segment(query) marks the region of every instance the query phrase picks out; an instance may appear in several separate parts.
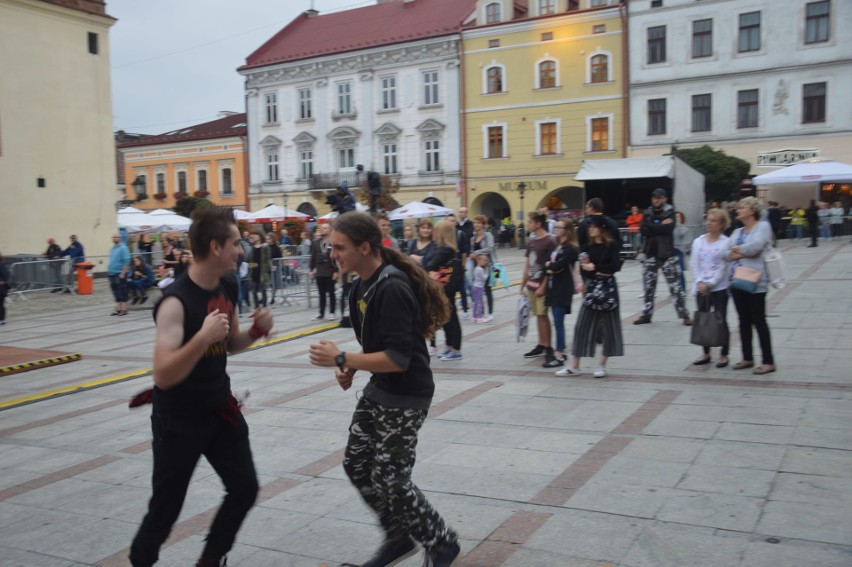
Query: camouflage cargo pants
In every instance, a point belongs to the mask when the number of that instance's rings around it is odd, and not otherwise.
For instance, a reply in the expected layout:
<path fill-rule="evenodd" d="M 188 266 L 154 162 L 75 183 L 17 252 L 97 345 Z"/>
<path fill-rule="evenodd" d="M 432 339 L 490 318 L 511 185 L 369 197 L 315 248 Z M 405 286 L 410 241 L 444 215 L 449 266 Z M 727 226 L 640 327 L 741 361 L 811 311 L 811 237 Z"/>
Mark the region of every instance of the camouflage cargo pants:
<path fill-rule="evenodd" d="M 427 411 L 386 407 L 363 396 L 359 401 L 352 419 L 349 438 L 343 463 L 344 470 L 364 500 L 376 513 L 389 540 L 409 535 L 429 550 L 437 544 L 449 544 L 457 541 L 457 534 L 446 525 L 443 519 L 411 480 L 418 432 L 426 417 Z"/>
<path fill-rule="evenodd" d="M 672 256 L 661 263 L 655 258 L 647 258 L 644 263 L 643 272 L 644 303 L 643 314 L 650 317 L 654 314 L 655 295 L 658 277 L 658 270 L 662 268 L 663 275 L 668 285 L 678 317 L 682 319 L 689 316 L 686 307 L 685 290 L 680 283 L 681 270 L 676 256 Z"/>

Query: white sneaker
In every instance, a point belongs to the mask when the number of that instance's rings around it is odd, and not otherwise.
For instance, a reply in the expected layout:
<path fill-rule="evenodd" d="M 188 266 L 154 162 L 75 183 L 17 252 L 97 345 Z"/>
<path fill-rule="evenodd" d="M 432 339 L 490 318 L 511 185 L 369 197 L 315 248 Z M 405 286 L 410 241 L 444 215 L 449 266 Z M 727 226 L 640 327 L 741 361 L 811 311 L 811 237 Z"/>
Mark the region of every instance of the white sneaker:
<path fill-rule="evenodd" d="M 646 296 L 645 295 L 644 293 L 641 293 L 636 297 L 642 299 Z"/>
<path fill-rule="evenodd" d="M 607 376 L 607 372 L 605 368 L 606 367 L 599 366 L 594 372 L 593 376 L 596 378 L 603 378 Z"/>
<path fill-rule="evenodd" d="M 428 353 L 430 357 L 434 357 L 437 353 L 437 351 L 436 347 L 434 347 L 430 346 L 429 348 L 428 346 Z"/>
<path fill-rule="evenodd" d="M 488 315 L 484 318 L 484 322 L 491 322 L 493 319 L 493 315 Z"/>
<path fill-rule="evenodd" d="M 555 372 L 556 377 L 557 376 L 564 377 L 573 375 L 577 373 L 578 369 L 577 370 L 573 369 L 568 366 L 565 366 L 565 367 Z"/>
<path fill-rule="evenodd" d="M 320 314 L 312 318 L 312 320 L 320 320 L 324 319 L 324 316 Z"/>
<path fill-rule="evenodd" d="M 470 318 L 470 313 L 466 311 L 464 313 L 462 318 L 466 320 Z"/>
<path fill-rule="evenodd" d="M 328 315 L 327 320 L 337 320 L 337 318 L 333 313 Z"/>

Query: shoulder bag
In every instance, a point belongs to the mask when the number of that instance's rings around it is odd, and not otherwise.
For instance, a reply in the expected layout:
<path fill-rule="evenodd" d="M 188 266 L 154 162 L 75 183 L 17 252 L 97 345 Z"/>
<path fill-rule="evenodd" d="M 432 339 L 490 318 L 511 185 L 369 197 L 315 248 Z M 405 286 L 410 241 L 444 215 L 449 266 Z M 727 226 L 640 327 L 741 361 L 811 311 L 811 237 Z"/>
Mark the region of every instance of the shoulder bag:
<path fill-rule="evenodd" d="M 733 272 L 733 276 L 729 284 L 731 288 L 753 294 L 756 293 L 758 285 L 762 275 L 762 271 L 757 269 L 740 266 L 737 266 Z"/>
<path fill-rule="evenodd" d="M 769 279 L 770 285 L 774 288 L 779 290 L 784 288 L 787 280 L 784 260 L 780 252 L 777 248 L 771 247 L 764 254 L 764 259 L 766 263 L 767 273 Z"/>
<path fill-rule="evenodd" d="M 698 306 L 698 310 L 694 312 L 690 343 L 705 347 L 716 347 L 726 345 L 729 331 L 726 321 L 721 313 L 712 309 L 712 303 L 709 294 L 705 295 L 699 294 L 696 299 Z"/>

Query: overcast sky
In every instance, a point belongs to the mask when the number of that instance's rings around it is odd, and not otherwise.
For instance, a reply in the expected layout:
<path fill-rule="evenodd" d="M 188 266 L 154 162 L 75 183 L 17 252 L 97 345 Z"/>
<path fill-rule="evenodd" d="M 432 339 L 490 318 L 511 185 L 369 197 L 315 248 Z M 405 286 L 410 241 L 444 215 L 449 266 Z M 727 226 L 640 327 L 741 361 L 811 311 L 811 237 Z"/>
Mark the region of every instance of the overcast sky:
<path fill-rule="evenodd" d="M 322 14 L 375 4 L 373 0 L 203 0 L 107 0 L 107 13 L 119 21 L 110 29 L 114 130 L 149 134 L 162 133 L 188 125 L 216 119 L 219 111 L 244 111 L 243 78 L 236 71 L 249 54 L 311 5 Z"/>

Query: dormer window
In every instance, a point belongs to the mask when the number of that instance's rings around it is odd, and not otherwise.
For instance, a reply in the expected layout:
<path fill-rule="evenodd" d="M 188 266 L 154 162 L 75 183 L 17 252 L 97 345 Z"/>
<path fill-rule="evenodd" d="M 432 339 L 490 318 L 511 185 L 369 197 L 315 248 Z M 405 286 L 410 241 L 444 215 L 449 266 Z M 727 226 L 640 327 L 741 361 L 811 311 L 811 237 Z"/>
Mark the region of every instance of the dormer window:
<path fill-rule="evenodd" d="M 485 19 L 487 24 L 497 23 L 501 21 L 501 4 L 493 2 L 486 5 L 485 10 Z"/>

